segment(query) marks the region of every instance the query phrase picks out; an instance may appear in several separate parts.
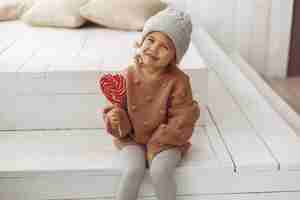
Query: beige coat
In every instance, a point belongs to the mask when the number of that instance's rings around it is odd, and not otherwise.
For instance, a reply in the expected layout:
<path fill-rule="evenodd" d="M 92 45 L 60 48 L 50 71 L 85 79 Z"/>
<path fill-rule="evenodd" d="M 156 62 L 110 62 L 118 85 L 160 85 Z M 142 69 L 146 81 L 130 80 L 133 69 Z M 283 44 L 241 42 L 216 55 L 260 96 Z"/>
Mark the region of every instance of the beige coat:
<path fill-rule="evenodd" d="M 148 161 L 152 160 L 157 153 L 170 148 L 178 148 L 181 152 L 183 157 L 192 144 L 189 141 L 193 133 L 194 127 L 196 122 L 200 116 L 200 108 L 198 103 L 193 99 L 189 76 L 185 74 L 182 70 L 175 66 L 169 69 L 156 80 L 150 80 L 146 78 L 138 65 L 132 64 L 121 72 L 126 77 L 127 101 L 125 106 L 121 111 L 121 122 L 120 126 L 123 133 L 130 133 L 122 138 L 119 136 L 118 129 L 112 129 L 110 122 L 106 114 L 114 107 L 110 105 L 105 106 L 103 110 L 103 119 L 105 123 L 105 127 L 107 132 L 114 136 L 114 143 L 117 148 L 121 149 L 126 145 L 135 144 L 139 144 L 145 148 L 146 158 Z"/>

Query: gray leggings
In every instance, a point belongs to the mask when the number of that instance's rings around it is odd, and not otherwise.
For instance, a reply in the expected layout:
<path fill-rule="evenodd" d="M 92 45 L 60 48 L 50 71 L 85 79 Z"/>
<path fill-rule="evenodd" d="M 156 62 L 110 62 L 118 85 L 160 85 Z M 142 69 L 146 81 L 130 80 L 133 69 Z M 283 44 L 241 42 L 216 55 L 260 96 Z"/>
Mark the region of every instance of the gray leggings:
<path fill-rule="evenodd" d="M 116 200 L 137 200 L 139 189 L 143 179 L 147 165 L 145 158 L 145 150 L 142 146 L 136 145 L 126 145 L 120 152 L 120 156 L 122 164 L 124 168 L 123 174 L 116 194 Z M 177 186 L 173 174 L 175 169 L 178 165 L 181 160 L 181 154 L 179 150 L 175 148 L 173 148 L 161 152 L 157 154 L 149 165 L 149 170 L 151 179 L 156 195 L 159 200 L 176 200 L 176 194 Z"/>

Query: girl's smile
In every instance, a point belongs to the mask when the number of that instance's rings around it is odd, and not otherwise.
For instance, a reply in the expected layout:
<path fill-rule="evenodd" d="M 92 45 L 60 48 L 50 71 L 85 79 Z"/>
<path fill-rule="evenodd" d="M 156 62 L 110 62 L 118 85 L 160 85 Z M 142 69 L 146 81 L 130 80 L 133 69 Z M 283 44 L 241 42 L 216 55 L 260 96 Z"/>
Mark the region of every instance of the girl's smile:
<path fill-rule="evenodd" d="M 155 68 L 159 68 L 167 66 L 174 58 L 175 60 L 175 47 L 171 39 L 165 34 L 161 32 L 156 32 L 156 31 L 148 34 L 145 38 L 142 45 L 141 50 L 141 56 L 143 63 L 145 66 L 149 66 Z"/>

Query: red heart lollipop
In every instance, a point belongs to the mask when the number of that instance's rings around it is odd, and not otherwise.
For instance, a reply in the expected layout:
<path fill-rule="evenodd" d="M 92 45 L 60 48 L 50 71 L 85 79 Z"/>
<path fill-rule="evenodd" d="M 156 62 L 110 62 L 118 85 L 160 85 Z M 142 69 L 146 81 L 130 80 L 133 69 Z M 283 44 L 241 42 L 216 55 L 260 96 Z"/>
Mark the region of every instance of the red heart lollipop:
<path fill-rule="evenodd" d="M 116 75 L 110 74 L 104 74 L 100 79 L 99 84 L 101 89 L 103 93 L 110 102 L 114 104 L 115 102 L 118 106 L 122 107 L 120 106 L 124 105 L 126 92 L 126 81 L 124 77 L 120 74 L 114 74 Z"/>
<path fill-rule="evenodd" d="M 100 78 L 99 83 L 101 89 L 103 93 L 111 103 L 116 104 L 120 107 L 122 107 L 122 105 L 124 105 L 126 93 L 126 79 L 120 74 L 114 74 L 116 75 L 109 74 L 105 74 Z M 123 136 L 122 131 L 119 124 L 118 130 L 119 128 L 119 133 L 121 137 Z"/>

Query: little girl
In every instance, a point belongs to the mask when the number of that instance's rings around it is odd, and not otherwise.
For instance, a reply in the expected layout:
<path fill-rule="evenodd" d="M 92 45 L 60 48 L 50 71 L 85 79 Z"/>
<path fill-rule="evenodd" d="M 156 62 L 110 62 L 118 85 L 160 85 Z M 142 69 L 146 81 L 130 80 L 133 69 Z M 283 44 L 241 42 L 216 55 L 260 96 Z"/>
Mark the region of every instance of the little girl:
<path fill-rule="evenodd" d="M 126 104 L 123 108 L 119 108 L 113 105 L 107 105 L 103 110 L 103 118 L 105 122 L 105 126 L 108 133 L 114 136 L 114 143 L 120 150 L 120 156 L 123 163 L 124 169 L 120 184 L 116 196 L 116 200 L 136 200 L 138 195 L 140 185 L 143 179 L 146 168 L 150 168 L 149 170 L 154 189 L 159 200 L 176 200 L 176 184 L 173 175 L 174 171 L 191 145 L 189 141 L 192 135 L 194 128 L 196 122 L 200 116 L 200 109 L 198 104 L 193 98 L 189 77 L 177 66 L 180 62 L 190 44 L 192 28 L 192 24 L 189 15 L 183 12 L 170 7 L 167 8 L 148 19 L 144 26 L 140 42 L 136 44 L 138 50 L 134 60 L 134 64 L 130 64 L 122 73 L 126 79 Z M 121 130 L 122 136 L 119 132 L 119 125 Z"/>

